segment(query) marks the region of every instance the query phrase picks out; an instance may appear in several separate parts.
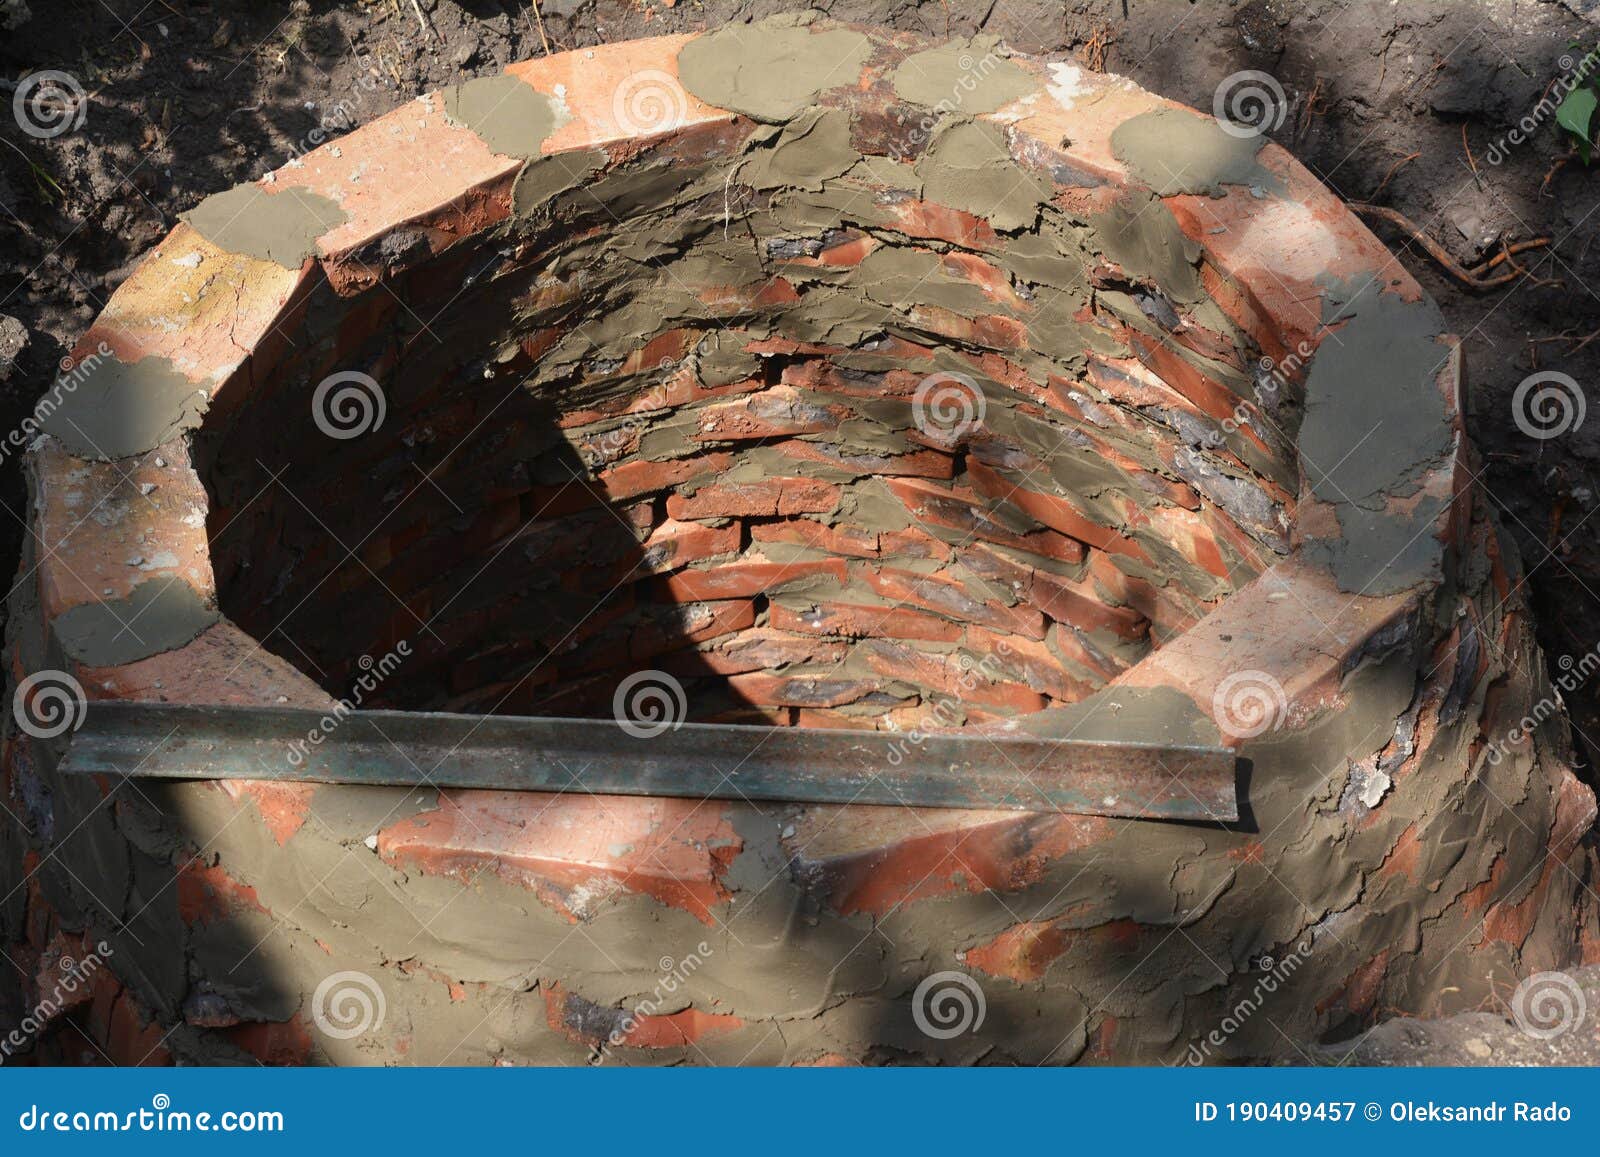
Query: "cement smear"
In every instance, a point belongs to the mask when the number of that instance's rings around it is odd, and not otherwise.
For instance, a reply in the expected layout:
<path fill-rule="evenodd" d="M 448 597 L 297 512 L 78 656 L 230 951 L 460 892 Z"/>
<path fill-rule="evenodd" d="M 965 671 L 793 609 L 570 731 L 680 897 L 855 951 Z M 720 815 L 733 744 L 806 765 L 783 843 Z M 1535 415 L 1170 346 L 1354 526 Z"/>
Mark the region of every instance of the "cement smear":
<path fill-rule="evenodd" d="M 569 117 L 546 96 L 515 77 L 502 75 L 477 78 L 444 90 L 439 94 L 445 114 L 451 121 L 470 129 L 482 138 L 495 153 L 527 159 L 539 156 L 543 142 Z"/>
<path fill-rule="evenodd" d="M 1034 75 L 1005 58 L 998 37 L 982 36 L 966 40 L 958 40 L 907 56 L 891 73 L 892 86 L 900 98 L 931 108 L 957 110 L 972 116 L 997 111 L 1014 101 L 1040 91 L 1040 82 Z"/>
<path fill-rule="evenodd" d="M 810 14 L 774 16 L 745 26 L 731 25 L 687 43 L 678 56 L 679 79 L 687 90 L 707 103 L 763 121 L 778 122 L 794 116 L 828 88 L 854 85 L 873 48 L 862 33 L 840 28 L 812 31 Z"/>
<path fill-rule="evenodd" d="M 77 606 L 57 616 L 50 625 L 61 648 L 73 659 L 92 667 L 116 667 L 184 646 L 220 619 L 218 613 L 205 605 L 186 582 L 178 578 L 150 579 L 133 588 L 128 597 Z"/>
<path fill-rule="evenodd" d="M 1224 131 L 1214 119 L 1186 109 L 1159 109 L 1132 117 L 1118 126 L 1111 135 L 1112 152 L 1139 179 L 1161 197 L 1183 193 L 1221 195 L 1223 185 L 1243 185 L 1272 190 L 1281 186 L 1277 178 L 1258 163 L 1257 155 L 1266 138 L 1258 136 L 1241 138 Z"/>
<path fill-rule="evenodd" d="M 316 254 L 316 241 L 348 218 L 338 203 L 304 188 L 287 187 L 272 189 L 250 182 L 208 197 L 182 218 L 217 247 L 275 263 L 298 271 L 306 259 Z"/>
<path fill-rule="evenodd" d="M 79 457 L 113 460 L 148 452 L 164 442 L 198 425 L 209 404 L 209 393 L 179 372 L 166 358 L 151 357 L 132 363 L 106 359 L 42 422 L 42 428 Z"/>

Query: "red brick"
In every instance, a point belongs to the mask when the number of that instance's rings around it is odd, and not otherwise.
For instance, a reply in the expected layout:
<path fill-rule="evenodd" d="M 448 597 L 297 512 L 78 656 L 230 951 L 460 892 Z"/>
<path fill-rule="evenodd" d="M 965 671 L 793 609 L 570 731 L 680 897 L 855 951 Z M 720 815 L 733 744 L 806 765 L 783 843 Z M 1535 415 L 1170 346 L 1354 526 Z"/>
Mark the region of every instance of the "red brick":
<path fill-rule="evenodd" d="M 948 251 L 940 255 L 940 259 L 946 273 L 977 286 L 991 300 L 1022 309 L 1023 303 L 1012 287 L 1010 275 L 977 255 L 958 251 Z"/>
<path fill-rule="evenodd" d="M 677 651 L 662 661 L 660 667 L 672 673 L 686 676 L 706 673 L 735 674 L 780 668 L 790 664 L 813 663 L 838 663 L 848 654 L 849 643 L 771 629 L 756 627 L 740 631 L 710 647 Z"/>
<path fill-rule="evenodd" d="M 939 239 L 964 248 L 997 249 L 1001 240 L 986 220 L 969 213 L 929 201 L 906 199 L 892 202 L 883 208 L 894 215 L 899 230 L 912 237 Z"/>
<path fill-rule="evenodd" d="M 737 523 L 716 527 L 701 523 L 667 519 L 656 526 L 641 545 L 638 569 L 643 572 L 663 573 L 691 563 L 738 551 L 742 543 L 741 525 Z"/>
<path fill-rule="evenodd" d="M 723 471 L 733 459 L 727 453 L 708 453 L 681 460 L 660 461 L 638 460 L 603 471 L 597 480 L 597 487 L 613 502 L 620 501 L 663 490 L 675 485 L 701 478 Z"/>
<path fill-rule="evenodd" d="M 982 503 L 920 480 L 891 478 L 885 483 L 906 505 L 911 514 L 920 521 L 973 537 L 1010 546 L 1043 556 L 1071 563 L 1081 562 L 1084 556 L 1084 544 L 1078 540 L 1048 529 L 1025 533 L 1011 531 L 995 520 Z"/>
<path fill-rule="evenodd" d="M 1142 362 L 1158 376 L 1203 412 L 1217 419 L 1226 419 L 1239 404 L 1239 397 L 1223 384 L 1208 377 L 1163 341 L 1130 330 L 1127 340 Z"/>
<path fill-rule="evenodd" d="M 1131 666 L 1143 653 L 1130 658 L 1121 653 L 1110 652 L 1095 645 L 1078 629 L 1066 624 L 1054 624 L 1047 635 L 1046 642 L 1052 653 L 1061 656 L 1064 660 L 1078 665 L 1107 681 L 1115 679 Z"/>
<path fill-rule="evenodd" d="M 793 631 L 850 638 L 881 637 L 946 642 L 958 641 L 961 636 L 961 625 L 908 608 L 853 604 L 829 601 L 800 612 L 778 603 L 771 604 L 770 623 L 776 628 Z"/>
<path fill-rule="evenodd" d="M 904 369 L 869 375 L 845 375 L 828 361 L 811 359 L 787 365 L 783 371 L 782 380 L 790 384 L 831 394 L 877 401 L 888 398 L 902 398 L 909 402 L 915 395 L 924 375 Z M 879 353 L 883 359 L 916 360 L 932 360 L 932 351 L 897 338 Z"/>
<path fill-rule="evenodd" d="M 1168 635 L 1185 630 L 1206 613 L 1206 605 L 1182 595 L 1175 583 L 1163 588 L 1123 573 L 1106 555 L 1091 556 L 1089 573 L 1097 588 L 1102 589 L 1124 606 L 1138 612 Z"/>
<path fill-rule="evenodd" d="M 841 405 L 827 406 L 819 400 L 806 398 L 793 388 L 782 384 L 732 401 L 703 407 L 695 411 L 697 441 L 712 442 L 759 440 L 822 432 L 833 429 L 850 416 Z"/>
<path fill-rule="evenodd" d="M 1057 622 L 1069 623 L 1087 630 L 1107 630 L 1129 639 L 1143 638 L 1149 625 L 1139 610 L 1109 604 L 1090 581 L 1078 581 L 1021 563 L 984 543 L 975 543 L 962 555 L 962 564 L 980 577 L 1002 584 L 1016 592 L 1020 601 L 1042 612 Z"/>
<path fill-rule="evenodd" d="M 841 555 L 865 558 L 878 557 L 880 533 L 870 529 L 844 524 L 830 527 L 810 519 L 796 518 L 786 521 L 753 523 L 750 527 L 752 540 L 757 543 L 778 543 L 795 545 Z"/>
<path fill-rule="evenodd" d="M 877 454 L 849 453 L 848 448 L 821 441 L 791 440 L 773 443 L 773 448 L 796 461 L 819 464 L 857 472 L 860 476 L 952 478 L 954 470 L 954 459 L 947 451 L 936 449 L 911 449 L 899 454 Z"/>
<path fill-rule="evenodd" d="M 880 691 L 882 687 L 881 680 L 822 674 L 805 674 L 785 675 L 766 672 L 753 672 L 727 676 L 727 683 L 733 690 L 756 704 L 767 706 L 785 706 L 805 708 L 834 707 L 857 702 Z"/>
<path fill-rule="evenodd" d="M 1097 684 L 1072 676 L 1046 642 L 1013 635 L 1003 637 L 974 624 L 966 628 L 964 645 L 979 657 L 981 669 L 1005 674 L 1060 702 L 1075 702 L 1098 690 Z"/>
<path fill-rule="evenodd" d="M 948 578 L 892 569 L 861 565 L 861 575 L 877 594 L 892 601 L 907 603 L 946 615 L 959 623 L 975 622 L 1007 632 L 1042 640 L 1045 630 L 1044 616 L 1029 605 L 1007 606 L 975 599 L 960 583 Z"/>
<path fill-rule="evenodd" d="M 813 479 L 770 477 L 755 482 L 743 483 L 713 483 L 702 486 L 691 496 L 673 494 L 668 497 L 667 508 L 670 517 L 681 519 L 728 517 L 771 517 L 808 513 L 829 513 L 837 509 L 841 494 L 839 486 Z"/>
<path fill-rule="evenodd" d="M 998 472 L 970 457 L 967 461 L 967 475 L 976 489 L 991 496 L 1009 501 L 1042 524 L 1099 549 L 1126 555 L 1148 562 L 1148 557 L 1138 544 L 1120 533 L 1090 521 L 1065 499 L 1033 492 L 1008 480 Z"/>
<path fill-rule="evenodd" d="M 871 714 L 852 714 L 845 711 L 823 708 L 800 708 L 794 710 L 794 726 L 812 729 L 854 730 L 877 730 L 881 721 L 894 712 L 875 712 Z"/>
<path fill-rule="evenodd" d="M 752 596 L 780 589 L 786 584 L 809 576 L 830 575 L 842 583 L 846 577 L 844 560 L 838 559 L 806 560 L 780 563 L 757 558 L 703 568 L 692 567 L 663 578 L 659 584 L 673 598 L 681 601 L 726 599 Z"/>
<path fill-rule="evenodd" d="M 658 635 L 667 640 L 694 643 L 707 641 L 754 625 L 756 617 L 754 602 L 747 599 L 718 601 L 700 601 L 675 605 L 655 612 L 657 620 L 640 626 L 634 636 L 633 654 L 637 657 L 658 654 L 663 650 L 656 643 Z"/>
<path fill-rule="evenodd" d="M 617 417 L 672 408 L 686 404 L 761 390 L 767 385 L 762 378 L 751 378 L 714 386 L 701 385 L 687 370 L 681 370 L 668 380 L 642 394 L 626 394 L 606 401 L 588 409 L 569 411 L 561 415 L 556 424 L 563 429 L 578 428 Z"/>
<path fill-rule="evenodd" d="M 959 653 L 943 654 L 927 652 L 892 639 L 873 639 L 860 644 L 867 666 L 881 675 L 910 681 L 952 697 L 963 703 L 981 704 L 1022 714 L 1039 710 L 1048 705 L 1045 697 L 1032 689 L 1015 683 L 991 680 L 987 674 L 998 671 L 994 664 L 980 665 L 977 660 Z"/>
<path fill-rule="evenodd" d="M 949 561 L 955 555 L 947 545 L 917 529 L 876 531 L 846 524 L 828 526 L 802 517 L 783 522 L 751 524 L 751 534 L 754 541 L 791 544 L 859 558 L 876 558 L 885 555 Z"/>

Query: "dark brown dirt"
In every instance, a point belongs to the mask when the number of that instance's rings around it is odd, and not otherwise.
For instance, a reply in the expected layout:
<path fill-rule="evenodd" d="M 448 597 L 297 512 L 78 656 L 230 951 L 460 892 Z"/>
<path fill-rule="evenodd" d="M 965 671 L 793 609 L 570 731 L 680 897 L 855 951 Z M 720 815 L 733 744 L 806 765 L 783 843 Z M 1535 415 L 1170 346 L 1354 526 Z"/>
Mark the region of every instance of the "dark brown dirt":
<path fill-rule="evenodd" d="M 1272 134 L 1342 196 L 1399 209 L 1464 265 L 1491 256 L 1502 243 L 1548 235 L 1554 244 L 1518 258 L 1531 276 L 1493 292 L 1468 292 L 1390 224 L 1375 227 L 1435 295 L 1467 345 L 1472 430 L 1486 468 L 1482 483 L 1523 555 L 1548 655 L 1576 660 L 1600 644 L 1600 540 L 1590 519 L 1599 504 L 1600 416 L 1551 440 L 1530 439 L 1513 421 L 1511 395 L 1534 369 L 1564 371 L 1582 387 L 1600 387 L 1600 323 L 1600 173 L 1573 160 L 1549 174 L 1565 146 L 1548 117 L 1524 144 L 1493 148 L 1562 73 L 1562 56 L 1578 58 L 1600 43 L 1598 0 L 1487 0 L 1449 5 L 1427 0 L 1076 0 L 1068 5 L 1011 0 L 839 0 L 815 6 L 833 16 L 937 34 L 991 31 L 1020 51 L 1069 56 L 1206 110 L 1221 80 L 1246 68 L 1270 72 L 1286 93 L 1289 114 Z M 0 431 L 12 428 L 133 262 L 203 196 L 278 167 L 325 131 L 335 136 L 426 90 L 547 51 L 723 24 L 801 6 L 769 0 L 507 0 L 374 0 L 370 3 L 192 4 L 177 0 L 26 0 L 34 16 L 7 30 L 20 0 L 0 0 L 0 87 L 40 68 L 69 71 L 90 94 L 83 125 L 48 141 L 24 134 L 9 114 L 0 119 L 0 313 L 20 320 L 32 339 L 9 366 L 17 335 L 0 320 Z M 21 484 L 10 461 L 0 479 L 10 530 L 0 532 L 0 574 L 13 570 L 20 525 Z M 1600 686 L 1569 696 L 1582 738 L 1600 740 Z"/>

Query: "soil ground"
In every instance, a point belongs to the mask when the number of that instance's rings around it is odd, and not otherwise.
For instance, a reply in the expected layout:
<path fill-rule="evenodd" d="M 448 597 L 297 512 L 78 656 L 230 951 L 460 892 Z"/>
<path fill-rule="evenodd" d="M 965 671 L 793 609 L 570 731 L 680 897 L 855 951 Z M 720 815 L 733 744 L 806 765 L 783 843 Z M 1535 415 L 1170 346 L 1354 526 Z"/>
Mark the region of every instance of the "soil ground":
<path fill-rule="evenodd" d="M 1600 172 L 1570 158 L 1550 116 L 1520 145 L 1506 136 L 1576 60 L 1600 44 L 1600 0 L 1057 0 L 839 0 L 814 6 L 832 16 L 939 35 L 993 32 L 1018 51 L 1071 57 L 1205 110 L 1223 79 L 1244 69 L 1269 72 L 1285 91 L 1289 111 L 1273 135 L 1343 197 L 1397 208 L 1464 266 L 1492 256 L 1502 244 L 1548 236 L 1551 244 L 1518 257 L 1529 275 L 1490 292 L 1467 290 L 1395 226 L 1374 226 L 1433 293 L 1465 342 L 1470 380 L 1470 426 L 1485 468 L 1481 482 L 1523 558 L 1547 656 L 1563 670 L 1600 645 L 1600 467 L 1600 415 L 1548 441 L 1529 438 L 1513 420 L 1512 393 L 1535 370 L 1561 370 L 1585 389 L 1600 390 Z M 81 127 L 48 140 L 24 134 L 12 116 L 0 117 L 0 315 L 0 382 L 0 429 L 12 429 L 135 260 L 204 196 L 274 169 L 307 145 L 314 129 L 348 130 L 423 92 L 525 57 L 620 39 L 711 27 L 803 6 L 771 0 L 398 0 L 271 3 L 168 0 L 0 0 L 0 97 L 30 70 L 61 69 L 76 77 L 90 97 Z M 0 471 L 0 573 L 12 573 L 20 541 L 22 489 L 13 458 Z M 1600 751 L 1600 685 L 1570 697 L 1582 751 Z"/>

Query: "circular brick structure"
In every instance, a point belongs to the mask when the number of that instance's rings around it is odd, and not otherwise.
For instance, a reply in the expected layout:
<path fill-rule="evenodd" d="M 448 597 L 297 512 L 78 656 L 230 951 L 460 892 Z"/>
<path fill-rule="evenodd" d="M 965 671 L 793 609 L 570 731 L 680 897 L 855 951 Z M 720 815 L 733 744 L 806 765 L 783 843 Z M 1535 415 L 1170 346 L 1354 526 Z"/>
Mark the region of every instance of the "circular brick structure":
<path fill-rule="evenodd" d="M 1114 79 L 974 41 L 943 44 L 823 22 L 779 20 L 550 56 L 424 98 L 195 209 L 115 294 L 42 404 L 30 456 L 32 547 L 12 598 L 3 935 L 31 978 L 18 1020 L 92 952 L 106 965 L 39 1016 L 36 1055 L 59 1060 L 392 1063 L 756 1063 L 1250 1060 L 1345 1036 L 1381 1015 L 1474 1006 L 1521 974 L 1590 956 L 1590 792 L 1574 779 L 1509 561 L 1475 492 L 1460 417 L 1460 355 L 1431 302 L 1376 240 L 1281 148 Z M 679 694 L 690 718 L 766 726 L 877 728 L 891 763 L 934 728 L 1237 746 L 1244 758 L 1239 824 L 1210 826 L 1082 816 L 228 782 L 178 785 L 57 775 L 70 730 L 47 719 L 48 687 L 77 685 L 88 699 L 605 716 L 641 685 Z"/>

